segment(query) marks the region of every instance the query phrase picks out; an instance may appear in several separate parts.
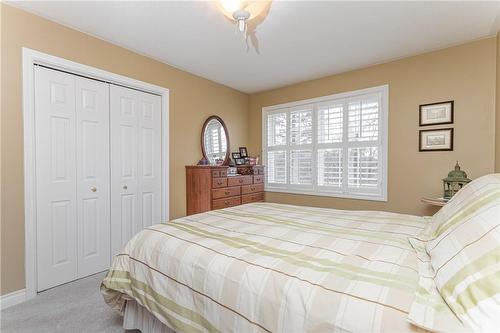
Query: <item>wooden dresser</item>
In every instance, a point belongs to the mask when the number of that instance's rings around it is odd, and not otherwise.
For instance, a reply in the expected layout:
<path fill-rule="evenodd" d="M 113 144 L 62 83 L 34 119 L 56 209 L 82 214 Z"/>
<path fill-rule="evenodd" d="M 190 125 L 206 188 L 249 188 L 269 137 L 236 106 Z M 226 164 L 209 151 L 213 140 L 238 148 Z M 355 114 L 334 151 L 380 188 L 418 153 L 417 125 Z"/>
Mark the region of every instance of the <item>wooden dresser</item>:
<path fill-rule="evenodd" d="M 264 166 L 257 166 L 249 167 L 252 174 L 228 176 L 227 172 L 228 166 L 186 166 L 186 181 L 187 215 L 190 215 L 207 211 L 235 206 L 242 204 L 264 200 Z"/>

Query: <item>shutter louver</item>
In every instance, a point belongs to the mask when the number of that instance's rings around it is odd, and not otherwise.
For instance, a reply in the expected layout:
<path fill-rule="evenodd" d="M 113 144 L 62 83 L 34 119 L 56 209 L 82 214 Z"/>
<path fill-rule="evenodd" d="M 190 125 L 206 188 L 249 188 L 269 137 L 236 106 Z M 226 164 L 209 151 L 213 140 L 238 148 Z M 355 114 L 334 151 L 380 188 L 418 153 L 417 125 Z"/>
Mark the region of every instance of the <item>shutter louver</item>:
<path fill-rule="evenodd" d="M 379 182 L 379 170 L 378 147 L 369 147 L 367 148 L 349 148 L 348 171 L 348 187 L 359 189 L 377 189 Z"/>
<path fill-rule="evenodd" d="M 312 185 L 312 150 L 290 150 L 290 184 L 297 185 Z"/>
<path fill-rule="evenodd" d="M 318 109 L 318 143 L 320 144 L 335 143 L 342 142 L 343 132 L 343 104 L 333 104 L 326 106 L 320 106 Z"/>
<path fill-rule="evenodd" d="M 286 151 L 269 151 L 267 155 L 267 175 L 268 183 L 273 184 L 286 184 Z"/>
<path fill-rule="evenodd" d="M 269 114 L 267 118 L 267 146 L 269 147 L 287 145 L 286 139 L 287 133 L 287 113 L 275 113 L 273 114 Z"/>
<path fill-rule="evenodd" d="M 307 110 L 294 111 L 290 113 L 290 141 L 291 145 L 297 145 L 312 144 L 312 109 L 305 109 Z"/>
<path fill-rule="evenodd" d="M 372 96 L 369 98 L 354 100 L 348 102 L 348 137 L 349 141 L 378 141 L 379 125 L 379 104 L 377 96 Z"/>
<path fill-rule="evenodd" d="M 327 186 L 339 188 L 342 186 L 342 148 L 335 148 L 333 149 L 318 149 L 318 186 Z"/>

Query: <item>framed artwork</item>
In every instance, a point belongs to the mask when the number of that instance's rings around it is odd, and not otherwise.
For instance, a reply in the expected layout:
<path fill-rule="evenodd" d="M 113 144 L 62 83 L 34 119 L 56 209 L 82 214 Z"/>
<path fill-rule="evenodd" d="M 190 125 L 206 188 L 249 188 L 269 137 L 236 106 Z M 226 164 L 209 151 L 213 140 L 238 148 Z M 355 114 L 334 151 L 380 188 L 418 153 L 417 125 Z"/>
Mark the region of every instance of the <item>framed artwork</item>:
<path fill-rule="evenodd" d="M 454 115 L 454 101 L 448 101 L 444 102 L 435 103 L 420 105 L 419 108 L 419 126 L 439 125 L 446 124 L 452 124 Z"/>
<path fill-rule="evenodd" d="M 245 165 L 245 159 L 243 158 L 236 158 L 235 160 L 235 164 L 238 165 Z"/>
<path fill-rule="evenodd" d="M 239 147 L 240 156 L 241 158 L 245 158 L 248 157 L 247 148 L 245 147 Z"/>
<path fill-rule="evenodd" d="M 453 151 L 453 138 L 454 132 L 453 128 L 447 128 L 443 129 L 419 130 L 419 152 L 432 151 Z"/>
<path fill-rule="evenodd" d="M 239 152 L 233 152 L 232 154 L 232 158 L 235 160 L 241 158 L 241 156 Z"/>

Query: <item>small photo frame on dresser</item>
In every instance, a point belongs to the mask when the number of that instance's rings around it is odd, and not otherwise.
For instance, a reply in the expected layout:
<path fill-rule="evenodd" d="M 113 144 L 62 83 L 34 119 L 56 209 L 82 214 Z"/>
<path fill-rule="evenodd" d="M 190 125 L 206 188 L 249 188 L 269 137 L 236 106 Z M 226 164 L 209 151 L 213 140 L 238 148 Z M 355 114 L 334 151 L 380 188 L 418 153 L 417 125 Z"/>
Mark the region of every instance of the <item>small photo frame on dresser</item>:
<path fill-rule="evenodd" d="M 245 165 L 245 158 L 236 158 L 235 160 L 235 164 L 238 165 Z"/>
<path fill-rule="evenodd" d="M 241 156 L 239 152 L 233 152 L 232 154 L 232 158 L 235 160 L 241 158 Z"/>
<path fill-rule="evenodd" d="M 453 128 L 446 128 L 442 129 L 420 130 L 419 133 L 419 152 L 434 151 L 453 151 L 453 138 L 454 132 Z"/>
<path fill-rule="evenodd" d="M 454 100 L 450 101 L 442 102 L 428 104 L 424 104 L 419 106 L 419 126 L 441 125 L 446 124 L 452 124 L 454 120 Z"/>
<path fill-rule="evenodd" d="M 247 148 L 245 147 L 239 147 L 239 151 L 240 155 L 241 158 L 245 158 L 248 157 Z"/>

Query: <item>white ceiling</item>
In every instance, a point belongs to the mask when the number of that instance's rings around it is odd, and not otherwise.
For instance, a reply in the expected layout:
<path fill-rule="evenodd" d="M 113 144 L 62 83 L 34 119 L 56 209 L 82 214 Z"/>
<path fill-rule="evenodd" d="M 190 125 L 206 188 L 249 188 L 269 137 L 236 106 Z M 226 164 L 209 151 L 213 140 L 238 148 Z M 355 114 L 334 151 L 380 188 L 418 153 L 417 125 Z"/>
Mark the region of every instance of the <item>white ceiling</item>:
<path fill-rule="evenodd" d="M 10 2 L 12 5 L 148 56 L 187 71 L 247 93 L 251 93 L 359 68 L 374 64 L 442 48 L 493 35 L 500 29 L 500 1 L 484 2 L 324 2 L 302 1 L 273 1 L 267 19 L 257 27 L 260 55 L 252 48 L 247 52 L 242 36 L 235 33 L 234 27 L 218 10 L 214 3 L 189 1 L 176 2 Z"/>

